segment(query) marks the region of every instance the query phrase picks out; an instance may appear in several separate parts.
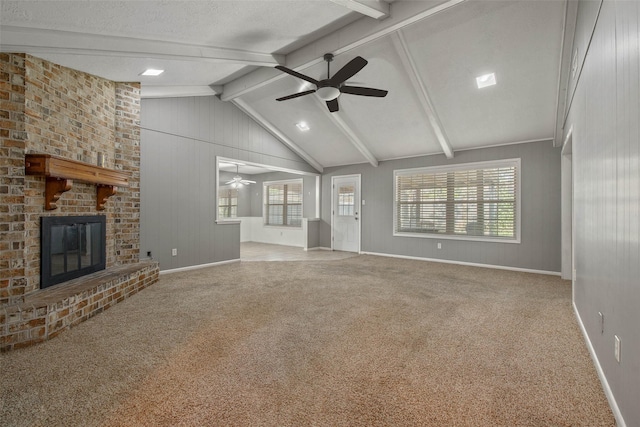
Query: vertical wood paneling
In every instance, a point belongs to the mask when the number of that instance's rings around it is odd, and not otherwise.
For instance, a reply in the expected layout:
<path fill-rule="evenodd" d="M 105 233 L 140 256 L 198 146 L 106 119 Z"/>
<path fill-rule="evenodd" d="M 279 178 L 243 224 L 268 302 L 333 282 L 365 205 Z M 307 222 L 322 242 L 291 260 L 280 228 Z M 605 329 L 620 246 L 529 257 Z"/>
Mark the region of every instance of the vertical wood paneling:
<path fill-rule="evenodd" d="M 640 228 L 640 87 L 640 5 L 636 1 L 616 2 L 617 78 L 618 93 L 617 122 L 618 136 L 617 140 L 618 156 L 617 180 L 618 184 L 617 202 L 618 212 L 617 222 L 619 230 L 616 241 L 618 262 L 616 270 L 620 281 L 619 297 L 620 329 L 621 337 L 628 345 L 624 354 L 631 360 L 626 360 L 619 388 L 620 405 L 628 425 L 640 424 L 640 410 L 637 406 L 637 397 L 640 393 L 640 325 Z M 627 373 L 636 373 L 635 377 Z"/>
<path fill-rule="evenodd" d="M 586 51 L 589 44 L 595 23 L 601 6 L 602 0 L 589 0 L 581 3 L 579 7 L 571 55 L 572 60 L 577 49 L 577 70 L 575 75 L 570 75 L 569 84 L 567 93 L 568 101 L 571 101 L 580 75 L 580 71 L 586 56 Z"/>
<path fill-rule="evenodd" d="M 608 384 L 615 400 L 614 409 L 627 425 L 640 425 L 640 407 L 636 398 L 640 393 L 640 290 L 640 128 L 640 42 L 639 38 L 640 7 L 637 1 L 618 1 L 608 0 L 603 3 L 569 116 L 569 126 L 573 126 L 573 159 L 575 195 L 576 246 L 575 251 L 577 275 L 575 286 L 575 303 Z M 622 355 L 619 364 L 614 357 L 614 334 L 621 338 Z M 605 324 L 603 334 L 598 319 L 598 311 L 604 312 Z"/>
<path fill-rule="evenodd" d="M 230 103 L 225 103 L 214 97 L 189 97 L 191 98 L 143 99 L 141 105 L 142 138 L 141 181 L 142 190 L 141 207 L 141 256 L 145 257 L 148 250 L 152 251 L 162 270 L 239 258 L 239 225 L 215 225 L 215 163 L 216 155 L 310 172 L 315 170 Z M 178 248 L 178 257 L 171 257 L 171 248 Z"/>

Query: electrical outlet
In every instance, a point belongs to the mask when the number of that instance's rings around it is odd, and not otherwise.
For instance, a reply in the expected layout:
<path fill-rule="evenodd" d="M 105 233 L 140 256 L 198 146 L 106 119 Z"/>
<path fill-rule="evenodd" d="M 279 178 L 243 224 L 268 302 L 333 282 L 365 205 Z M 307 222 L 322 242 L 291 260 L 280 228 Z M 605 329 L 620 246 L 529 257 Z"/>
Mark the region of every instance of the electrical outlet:
<path fill-rule="evenodd" d="M 620 363 L 621 353 L 620 355 L 621 349 L 621 343 L 620 338 L 616 335 L 614 335 L 614 355 L 617 362 Z"/>
<path fill-rule="evenodd" d="M 437 244 L 437 249 L 442 249 L 442 245 L 439 241 Z"/>
<path fill-rule="evenodd" d="M 600 322 L 601 334 L 605 333 L 604 332 L 604 316 L 602 312 L 598 312 Z"/>
<path fill-rule="evenodd" d="M 173 248 L 172 251 L 172 256 L 177 256 L 177 248 Z"/>

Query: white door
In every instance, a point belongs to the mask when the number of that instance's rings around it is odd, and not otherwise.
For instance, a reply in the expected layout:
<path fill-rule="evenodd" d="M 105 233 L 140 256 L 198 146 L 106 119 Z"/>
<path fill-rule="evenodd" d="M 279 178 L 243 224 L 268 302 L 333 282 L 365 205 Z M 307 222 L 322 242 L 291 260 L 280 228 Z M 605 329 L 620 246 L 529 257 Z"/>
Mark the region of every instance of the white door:
<path fill-rule="evenodd" d="M 333 244 L 332 248 L 335 250 L 353 252 L 360 252 L 360 175 L 353 175 L 349 176 L 342 176 L 332 177 L 332 232 Z"/>

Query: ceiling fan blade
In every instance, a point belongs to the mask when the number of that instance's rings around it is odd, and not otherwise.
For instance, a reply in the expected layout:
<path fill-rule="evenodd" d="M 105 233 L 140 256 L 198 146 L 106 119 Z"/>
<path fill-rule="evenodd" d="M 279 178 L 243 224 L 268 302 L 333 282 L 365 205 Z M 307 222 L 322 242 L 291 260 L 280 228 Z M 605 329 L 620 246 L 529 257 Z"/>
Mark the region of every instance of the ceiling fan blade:
<path fill-rule="evenodd" d="M 274 67 L 279 70 L 289 74 L 293 76 L 304 80 L 314 84 L 317 86 L 319 83 L 318 81 L 312 78 L 302 74 L 283 66 L 278 65 Z"/>
<path fill-rule="evenodd" d="M 226 182 L 225 185 L 231 184 L 235 182 L 235 180 L 233 180 Z"/>
<path fill-rule="evenodd" d="M 287 100 L 292 99 L 310 94 L 316 92 L 316 90 L 309 90 L 307 91 L 301 92 L 294 94 L 286 96 L 279 98 L 276 99 L 276 101 L 283 101 Z"/>
<path fill-rule="evenodd" d="M 357 73 L 363 68 L 367 65 L 368 61 L 363 58 L 359 56 L 353 59 L 338 71 L 334 76 L 330 78 L 330 82 L 332 86 L 336 86 L 343 83 Z"/>
<path fill-rule="evenodd" d="M 343 86 L 338 90 L 342 93 L 357 95 L 375 97 L 385 97 L 389 91 L 385 90 L 362 87 L 352 86 Z"/>
<path fill-rule="evenodd" d="M 339 111 L 339 106 L 337 98 L 326 102 L 328 108 L 331 113 L 338 111 Z"/>
<path fill-rule="evenodd" d="M 241 182 L 244 184 L 255 184 L 256 182 L 257 181 L 247 180 L 242 180 Z"/>

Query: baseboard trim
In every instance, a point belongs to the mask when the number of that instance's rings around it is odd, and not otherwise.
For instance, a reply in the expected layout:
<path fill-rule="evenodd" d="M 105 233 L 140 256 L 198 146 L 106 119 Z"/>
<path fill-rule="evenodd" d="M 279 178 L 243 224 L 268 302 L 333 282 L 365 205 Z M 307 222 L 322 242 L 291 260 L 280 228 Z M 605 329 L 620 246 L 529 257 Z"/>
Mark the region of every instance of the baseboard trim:
<path fill-rule="evenodd" d="M 392 254 L 361 251 L 360 254 L 379 256 L 397 258 L 414 260 L 443 263 L 478 267 L 523 272 L 557 276 L 561 276 L 561 272 L 555 272 L 551 271 L 530 269 L 506 266 L 485 264 L 450 260 L 441 259 L 410 256 Z"/>
<path fill-rule="evenodd" d="M 600 364 L 594 348 L 589 337 L 576 305 L 574 301 L 572 305 L 580 328 L 586 343 L 587 347 L 596 369 L 599 378 L 613 414 L 616 421 L 616 425 L 619 427 L 626 427 L 626 424 L 621 413 L 603 370 Z"/>
<path fill-rule="evenodd" d="M 203 264 L 172 269 L 167 270 L 163 270 L 158 273 L 161 275 L 170 274 L 187 271 L 216 266 L 233 263 L 240 262 L 240 259 L 231 259 L 233 260 L 228 260 L 211 263 Z"/>

